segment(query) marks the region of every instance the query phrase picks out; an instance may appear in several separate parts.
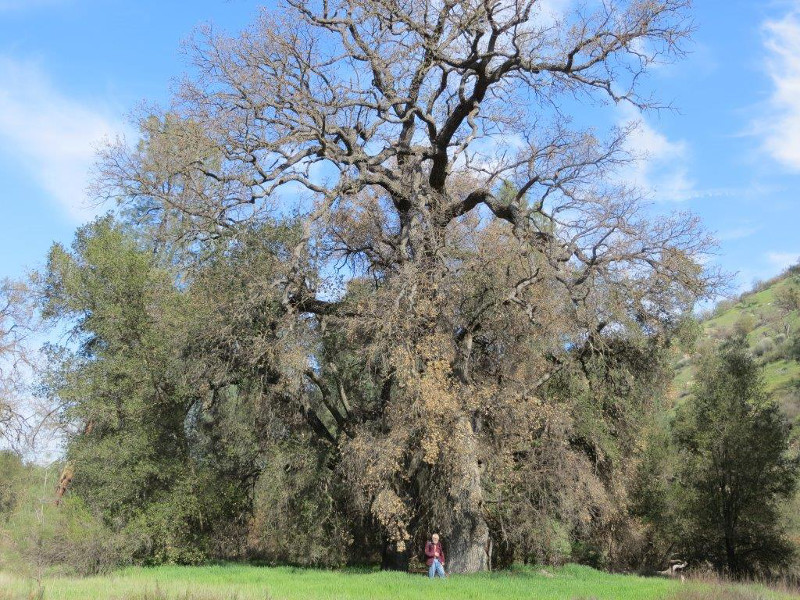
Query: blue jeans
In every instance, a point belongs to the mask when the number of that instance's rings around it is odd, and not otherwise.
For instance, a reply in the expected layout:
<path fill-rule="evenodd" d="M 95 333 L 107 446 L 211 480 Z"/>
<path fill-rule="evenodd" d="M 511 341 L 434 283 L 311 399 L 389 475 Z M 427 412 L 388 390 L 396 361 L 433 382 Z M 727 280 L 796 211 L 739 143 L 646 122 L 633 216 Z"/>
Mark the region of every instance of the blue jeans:
<path fill-rule="evenodd" d="M 434 559 L 432 563 L 429 568 L 429 577 L 434 578 L 437 574 L 444 579 L 445 573 L 443 566 L 438 559 Z"/>

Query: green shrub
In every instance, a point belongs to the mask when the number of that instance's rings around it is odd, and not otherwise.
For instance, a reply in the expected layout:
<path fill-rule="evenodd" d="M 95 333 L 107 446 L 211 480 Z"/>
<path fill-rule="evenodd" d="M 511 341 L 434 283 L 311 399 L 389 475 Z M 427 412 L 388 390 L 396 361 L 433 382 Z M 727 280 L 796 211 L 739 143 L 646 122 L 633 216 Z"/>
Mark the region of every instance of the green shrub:
<path fill-rule="evenodd" d="M 39 580 L 47 572 L 58 571 L 68 574 L 89 575 L 104 572 L 121 563 L 123 554 L 119 536 L 115 535 L 78 498 L 66 498 L 59 507 L 49 502 L 25 502 L 10 518 L 7 527 L 7 532 L 10 543 L 8 561 L 19 570 Z"/>
<path fill-rule="evenodd" d="M 745 337 L 755 329 L 757 325 L 756 318 L 750 313 L 743 313 L 734 324 L 734 335 L 741 337 Z"/>
<path fill-rule="evenodd" d="M 791 344 L 787 344 L 787 348 L 788 348 L 786 356 L 788 359 L 800 361 L 800 335 L 792 340 Z"/>
<path fill-rule="evenodd" d="M 600 548 L 594 544 L 578 541 L 572 545 L 571 559 L 577 563 L 599 569 L 606 566 L 606 557 Z"/>
<path fill-rule="evenodd" d="M 758 341 L 755 346 L 753 350 L 755 355 L 759 357 L 763 356 L 775 348 L 775 341 L 771 338 L 767 337 Z"/>
<path fill-rule="evenodd" d="M 331 472 L 325 465 L 326 455 L 290 443 L 271 447 L 271 458 L 256 485 L 254 497 L 254 514 L 250 524 L 249 547 L 250 556 L 274 564 L 286 563 L 307 566 L 340 567 L 347 563 L 347 553 L 354 543 L 353 533 L 336 502 Z M 363 557 L 368 561 L 375 557 Z"/>
<path fill-rule="evenodd" d="M 0 451 L 0 473 L 2 473 L 2 477 L 0 477 L 0 523 L 7 519 L 17 506 L 23 488 L 27 469 L 18 455 L 10 451 Z"/>

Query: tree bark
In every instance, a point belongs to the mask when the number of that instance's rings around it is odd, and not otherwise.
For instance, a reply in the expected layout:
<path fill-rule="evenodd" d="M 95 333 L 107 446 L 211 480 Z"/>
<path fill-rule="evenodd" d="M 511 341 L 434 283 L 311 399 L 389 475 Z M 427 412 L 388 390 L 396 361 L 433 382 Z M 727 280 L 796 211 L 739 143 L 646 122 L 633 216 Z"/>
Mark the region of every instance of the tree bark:
<path fill-rule="evenodd" d="M 458 422 L 458 434 L 463 437 L 462 451 L 458 458 L 461 475 L 454 484 L 451 496 L 453 513 L 451 529 L 448 533 L 445 549 L 448 571 L 452 573 L 471 573 L 488 570 L 489 566 L 488 546 L 489 542 L 489 529 L 483 511 L 483 489 L 481 483 L 481 470 L 477 454 L 478 445 L 470 420 L 465 417 Z"/>
<path fill-rule="evenodd" d="M 734 575 L 738 575 L 739 569 L 736 552 L 736 547 L 733 532 L 726 528 L 725 537 L 725 542 L 727 566 L 730 573 Z"/>

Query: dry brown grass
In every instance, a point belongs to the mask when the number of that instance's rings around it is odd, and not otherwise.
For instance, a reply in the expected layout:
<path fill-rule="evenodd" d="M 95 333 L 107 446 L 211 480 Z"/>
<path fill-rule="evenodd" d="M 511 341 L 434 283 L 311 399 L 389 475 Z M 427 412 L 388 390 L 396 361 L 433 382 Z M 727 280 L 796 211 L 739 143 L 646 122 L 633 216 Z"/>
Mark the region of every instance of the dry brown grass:
<path fill-rule="evenodd" d="M 0 600 L 44 600 L 44 590 L 41 588 L 37 589 L 37 590 L 30 592 L 26 595 L 14 594 L 8 591 L 0 590 Z"/>
<path fill-rule="evenodd" d="M 672 595 L 668 596 L 667 600 L 771 600 L 770 596 L 766 595 L 762 592 L 744 588 L 735 588 L 728 586 L 716 586 L 704 590 L 692 589 L 682 590 Z"/>
<path fill-rule="evenodd" d="M 773 600 L 776 594 L 800 598 L 800 587 L 797 582 L 786 579 L 765 579 L 756 577 L 736 580 L 724 577 L 712 571 L 693 572 L 688 581 L 698 584 L 706 584 L 702 588 L 694 587 L 682 589 L 669 596 L 664 600 Z"/>

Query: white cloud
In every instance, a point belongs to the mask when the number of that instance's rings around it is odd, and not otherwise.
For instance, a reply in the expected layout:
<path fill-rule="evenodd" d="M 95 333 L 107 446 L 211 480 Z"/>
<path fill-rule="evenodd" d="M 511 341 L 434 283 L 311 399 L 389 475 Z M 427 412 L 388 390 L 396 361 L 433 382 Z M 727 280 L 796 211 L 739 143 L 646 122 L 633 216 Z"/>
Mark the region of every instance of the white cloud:
<path fill-rule="evenodd" d="M 619 106 L 622 113 L 621 124 L 634 124 L 635 128 L 627 139 L 627 150 L 637 159 L 635 163 L 623 171 L 621 175 L 626 182 L 646 192 L 652 199 L 663 202 L 674 201 L 683 201 L 707 194 L 707 192 L 698 192 L 688 173 L 689 150 L 685 140 L 673 141 L 653 127 L 645 118 L 638 109 L 628 104 L 623 104 Z"/>
<path fill-rule="evenodd" d="M 716 235 L 717 239 L 721 241 L 734 241 L 743 239 L 751 236 L 760 231 L 762 228 L 757 226 L 747 225 L 743 225 L 741 226 L 732 228 L 721 232 Z"/>
<path fill-rule="evenodd" d="M 767 260 L 777 269 L 783 271 L 796 264 L 800 261 L 800 253 L 784 252 L 771 252 L 766 255 Z"/>
<path fill-rule="evenodd" d="M 39 186 L 56 203 L 77 223 L 89 219 L 96 211 L 87 204 L 85 192 L 96 149 L 103 139 L 123 131 L 122 124 L 109 116 L 106 110 L 77 101 L 58 90 L 37 65 L 0 57 L 0 152 L 19 165 Z"/>
<path fill-rule="evenodd" d="M 777 161 L 793 170 L 800 170 L 800 12 L 791 12 L 780 20 L 766 22 L 763 27 L 766 36 L 765 45 L 768 52 L 767 71 L 774 87 L 768 103 L 768 112 L 755 127 L 763 136 L 765 149 Z"/>

